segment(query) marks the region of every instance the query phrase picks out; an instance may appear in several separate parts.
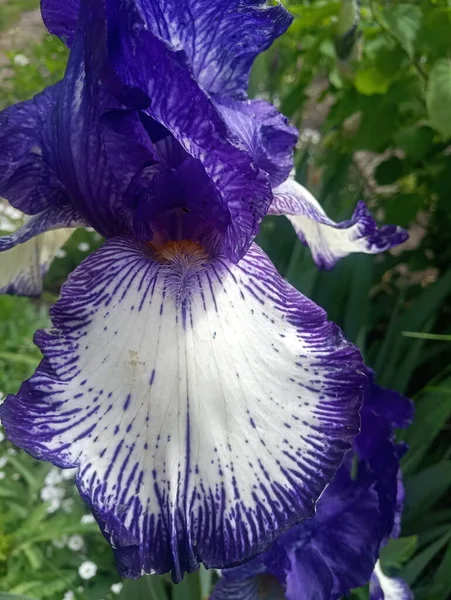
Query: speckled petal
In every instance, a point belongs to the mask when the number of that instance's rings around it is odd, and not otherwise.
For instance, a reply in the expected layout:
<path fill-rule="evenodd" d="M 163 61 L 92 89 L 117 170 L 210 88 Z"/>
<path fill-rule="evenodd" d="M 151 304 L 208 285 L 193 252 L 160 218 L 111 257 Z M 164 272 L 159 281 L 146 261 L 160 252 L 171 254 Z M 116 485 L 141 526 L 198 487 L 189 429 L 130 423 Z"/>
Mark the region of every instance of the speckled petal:
<path fill-rule="evenodd" d="M 333 267 L 339 259 L 353 253 L 358 252 L 373 254 L 385 251 L 404 242 L 408 237 L 407 232 L 398 226 L 384 225 L 379 228 L 363 202 L 359 202 L 350 220 L 337 223 L 329 218 L 313 195 L 305 188 L 291 178 L 281 185 L 274 189 L 274 199 L 267 214 L 278 215 L 285 215 L 291 222 L 300 240 L 309 247 L 317 266 L 329 269 Z"/>
<path fill-rule="evenodd" d="M 371 578 L 370 587 L 370 600 L 414 600 L 414 595 L 406 582 L 399 578 L 392 578 L 383 574 L 379 561 L 378 561 Z"/>
<path fill-rule="evenodd" d="M 57 251 L 69 239 L 75 228 L 86 224 L 76 210 L 69 206 L 59 209 L 49 209 L 29 219 L 24 226 L 14 233 L 0 238 L 0 293 L 29 296 L 39 296 L 42 291 L 42 277 L 47 271 Z"/>
<path fill-rule="evenodd" d="M 325 313 L 283 280 L 263 252 L 254 245 L 238 266 L 220 258 L 209 258 L 196 250 L 178 251 L 165 260 L 152 258 L 149 246 L 139 246 L 125 238 L 113 238 L 82 263 L 71 276 L 52 312 L 53 329 L 36 334 L 36 340 L 45 357 L 34 376 L 1 406 L 1 417 L 10 439 L 34 455 L 64 467 L 78 466 L 77 484 L 114 550 L 121 575 L 138 578 L 143 572 L 172 572 L 176 580 L 202 562 L 208 567 L 225 567 L 259 553 L 284 529 L 313 513 L 314 503 L 339 466 L 359 427 L 358 411 L 366 379 L 358 350 L 346 341 L 337 327 L 327 322 Z"/>

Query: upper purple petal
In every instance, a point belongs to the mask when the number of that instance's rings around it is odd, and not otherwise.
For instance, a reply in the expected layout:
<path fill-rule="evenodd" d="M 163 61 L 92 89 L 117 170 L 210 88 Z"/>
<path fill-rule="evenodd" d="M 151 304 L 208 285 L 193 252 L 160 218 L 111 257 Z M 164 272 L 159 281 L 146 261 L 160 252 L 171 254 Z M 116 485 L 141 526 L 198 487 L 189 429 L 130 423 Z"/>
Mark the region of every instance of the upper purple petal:
<path fill-rule="evenodd" d="M 133 1 L 119 5 L 108 4 L 107 20 L 109 61 L 114 70 L 107 76 L 108 87 L 122 102 L 131 108 L 144 110 L 151 117 L 167 129 L 191 157 L 200 161 L 208 175 L 215 185 L 222 200 L 228 211 L 230 223 L 225 233 L 221 251 L 235 262 L 244 255 L 258 231 L 259 225 L 271 202 L 272 196 L 268 175 L 257 167 L 252 156 L 238 143 L 212 101 L 190 71 L 185 50 L 171 48 L 149 29 L 148 25 Z"/>
<path fill-rule="evenodd" d="M 57 36 L 70 47 L 73 42 L 78 19 L 78 15 L 80 6 L 80 0 L 41 0 L 41 13 L 45 24 L 50 33 Z"/>
<path fill-rule="evenodd" d="M 67 193 L 57 176 L 56 172 L 51 160 L 52 149 L 47 146 L 44 139 L 44 132 L 49 119 L 57 104 L 61 89 L 61 84 L 57 84 L 36 96 L 31 100 L 14 105 L 0 112 L 0 196 L 4 197 L 16 208 L 29 215 L 39 213 L 51 206 L 58 206 L 70 202 Z"/>
<path fill-rule="evenodd" d="M 220 112 L 230 129 L 237 137 L 254 159 L 259 168 L 269 174 L 272 187 L 276 187 L 285 181 L 294 169 L 293 158 L 293 152 L 298 136 L 297 130 L 288 124 L 287 118 L 282 115 L 269 103 L 258 100 L 238 101 L 222 98 L 216 98 L 215 103 Z"/>
<path fill-rule="evenodd" d="M 266 50 L 290 25 L 292 18 L 281 5 L 268 7 L 265 0 L 127 0 L 123 4 L 126 12 L 139 11 L 149 31 L 174 50 L 183 50 L 195 79 L 208 93 L 239 98 L 245 98 L 250 69 L 257 55 Z M 80 0 L 42 0 L 42 12 L 44 20 L 50 32 L 61 37 L 69 46 L 74 39 Z M 93 4 L 101 5 L 101 0 L 88 0 Z M 116 1 L 107 0 L 111 7 Z"/>
<path fill-rule="evenodd" d="M 163 16 L 151 15 L 150 6 L 157 8 L 157 3 L 98 1 L 82 2 L 65 77 L 60 84 L 31 103 L 19 105 L 4 115 L 10 125 L 4 129 L 10 149 L 0 159 L 0 181 L 6 196 L 31 213 L 68 199 L 96 230 L 106 237 L 125 234 L 147 241 L 174 239 L 174 231 L 188 239 L 193 239 L 236 263 L 246 253 L 272 200 L 271 183 L 284 179 L 291 169 L 294 132 L 272 107 L 262 102 L 235 104 L 239 122 L 230 117 L 231 109 L 220 108 L 227 100 L 214 101 L 196 78 L 190 65 L 188 49 L 172 46 L 164 37 Z M 242 3 L 230 2 L 225 12 L 229 15 L 234 7 L 242 18 L 249 6 L 259 17 L 276 13 L 271 9 L 261 8 L 260 2 Z M 42 5 L 48 21 L 57 22 L 57 2 L 49 2 Z M 49 186 L 63 196 L 62 200 L 48 193 Z M 165 20 L 176 5 L 169 3 L 166 7 Z M 75 8 L 71 3 L 68 18 L 74 20 Z M 173 29 L 178 21 L 174 15 Z M 35 166 L 29 169 L 30 159 Z"/>

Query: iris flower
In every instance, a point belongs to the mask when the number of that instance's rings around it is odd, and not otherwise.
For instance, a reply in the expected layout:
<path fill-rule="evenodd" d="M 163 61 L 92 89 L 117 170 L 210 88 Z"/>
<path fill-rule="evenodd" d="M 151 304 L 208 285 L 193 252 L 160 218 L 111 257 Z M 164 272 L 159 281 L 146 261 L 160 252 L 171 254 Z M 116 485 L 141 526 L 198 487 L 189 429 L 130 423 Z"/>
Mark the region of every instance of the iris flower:
<path fill-rule="evenodd" d="M 203 562 L 208 567 L 230 566 L 256 555 L 291 525 L 313 514 L 315 503 L 339 466 L 359 429 L 359 408 L 367 379 L 359 352 L 326 317 L 325 312 L 286 283 L 253 240 L 266 213 L 287 215 L 319 265 L 330 267 L 349 252 L 378 252 L 404 241 L 406 233 L 391 225 L 379 229 L 363 205 L 359 205 L 350 221 L 337 224 L 328 218 L 316 200 L 291 178 L 293 149 L 298 134 L 271 105 L 245 97 L 253 59 L 286 30 L 292 19 L 281 5 L 268 7 L 260 0 L 42 0 L 43 17 L 50 32 L 60 36 L 71 49 L 64 79 L 31 100 L 6 109 L 0 116 L 0 195 L 31 217 L 20 231 L 0 239 L 2 286 L 18 294 L 40 289 L 38 284 L 30 285 L 28 258 L 18 256 L 32 240 L 51 232 L 89 224 L 107 240 L 71 274 L 51 312 L 53 328 L 35 334 L 44 358 L 35 373 L 0 409 L 9 438 L 32 455 L 64 468 L 77 467 L 77 486 L 115 552 L 119 571 L 125 578 L 170 571 L 176 581 Z M 33 274 L 45 269 L 42 255 L 34 253 Z M 13 253 L 21 272 L 5 275 Z"/>
<path fill-rule="evenodd" d="M 333 600 L 345 596 L 353 588 L 364 585 L 370 581 L 370 600 L 411 600 L 413 597 L 405 581 L 388 577 L 382 572 L 378 559 L 380 548 L 391 538 L 399 535 L 404 493 L 398 460 L 405 450 L 404 445 L 393 442 L 393 427 L 407 427 L 412 417 L 412 403 L 395 392 L 384 390 L 373 383 L 366 390 L 362 408 L 362 428 L 354 443 L 353 449 L 347 455 L 332 481 L 319 499 L 315 516 L 302 522 L 281 535 L 266 551 L 244 565 L 223 571 L 222 576 L 213 593 L 212 600 L 325 600 Z"/>

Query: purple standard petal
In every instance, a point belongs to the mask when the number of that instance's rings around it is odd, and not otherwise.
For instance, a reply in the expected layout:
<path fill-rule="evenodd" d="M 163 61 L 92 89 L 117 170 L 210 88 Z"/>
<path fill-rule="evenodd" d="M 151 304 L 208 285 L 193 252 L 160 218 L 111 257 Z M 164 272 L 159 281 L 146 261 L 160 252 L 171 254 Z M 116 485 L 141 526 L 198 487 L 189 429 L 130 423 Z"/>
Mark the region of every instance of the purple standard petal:
<path fill-rule="evenodd" d="M 153 164 L 151 140 L 137 116 L 121 109 L 120 105 L 105 92 L 98 78 L 99 67 L 94 44 L 80 31 L 71 53 L 63 81 L 34 98 L 6 109 L 0 115 L 0 194 L 9 200 L 13 206 L 28 214 L 37 214 L 49 208 L 72 204 L 96 230 L 105 236 L 130 231 L 133 219 L 133 193 L 137 185 L 136 181 L 147 166 Z M 86 46 L 89 65 L 85 59 Z M 96 30 L 90 33 L 95 37 Z"/>
<path fill-rule="evenodd" d="M 293 160 L 293 152 L 298 136 L 297 130 L 289 125 L 287 118 L 282 115 L 271 105 L 264 101 L 256 100 L 251 100 L 240 102 L 222 98 L 214 100 L 216 105 L 226 123 L 251 155 L 260 169 L 268 173 L 270 177 L 271 185 L 275 187 L 283 183 L 289 176 L 294 169 Z"/>
<path fill-rule="evenodd" d="M 318 202 L 306 188 L 292 179 L 287 181 L 274 190 L 274 199 L 267 214 L 276 215 L 285 215 L 291 222 L 300 240 L 309 247 L 317 266 L 328 269 L 333 268 L 339 259 L 352 253 L 359 252 L 370 254 L 378 253 L 396 246 L 404 242 L 408 236 L 407 232 L 398 226 L 386 225 L 379 228 L 363 202 L 359 202 L 350 220 L 337 223 L 328 217 Z"/>
<path fill-rule="evenodd" d="M 57 36 L 70 47 L 73 42 L 78 19 L 80 0 L 41 0 L 41 9 L 42 17 L 46 26 L 50 33 Z"/>
<path fill-rule="evenodd" d="M 16 208 L 27 214 L 36 214 L 50 207 L 65 204 L 69 201 L 66 193 L 49 161 L 49 150 L 43 140 L 43 131 L 51 116 L 59 97 L 61 85 L 57 85 L 49 88 L 31 100 L 14 105 L 0 112 L 0 196 L 4 197 Z"/>
<path fill-rule="evenodd" d="M 0 294 L 6 293 L 15 295 L 38 296 L 42 293 L 42 277 L 47 271 L 57 251 L 72 235 L 74 228 L 87 225 L 75 209 L 70 206 L 63 207 L 56 209 L 49 209 L 31 218 L 16 232 L 10 235 L 0 237 Z"/>
<path fill-rule="evenodd" d="M 175 581 L 202 562 L 208 567 L 221 567 L 245 560 L 265 548 L 280 532 L 313 513 L 315 501 L 334 474 L 359 427 L 358 409 L 366 381 L 360 354 L 326 318 L 325 312 L 286 283 L 260 249 L 254 245 L 238 266 L 222 258 L 210 258 L 199 245 L 191 242 L 172 242 L 155 251 L 124 238 L 114 238 L 91 256 L 72 274 L 52 312 L 53 329 L 36 334 L 36 340 L 45 357 L 34 376 L 0 407 L 2 421 L 10 439 L 33 455 L 63 467 L 78 467 L 77 484 L 114 550 L 121 575 L 137 578 L 144 572 L 172 570 Z"/>
<path fill-rule="evenodd" d="M 181 50 L 176 51 L 151 32 L 141 12 L 137 10 L 135 3 L 129 1 L 118 5 L 108 5 L 108 53 L 110 64 L 114 69 L 107 78 L 109 88 L 119 100 L 131 108 L 145 110 L 150 117 L 169 131 L 191 157 L 199 161 L 214 184 L 225 208 L 229 224 L 223 236 L 221 252 L 235 263 L 246 253 L 272 200 L 271 188 L 268 175 L 257 167 L 253 159 L 228 128 L 211 99 L 195 79 L 189 67 L 186 54 Z"/>
<path fill-rule="evenodd" d="M 378 560 L 370 582 L 370 600 L 414 600 L 414 595 L 406 582 L 399 578 L 392 578 L 385 575 L 384 576 Z"/>
<path fill-rule="evenodd" d="M 156 36 L 175 50 L 181 50 L 185 52 L 194 76 L 201 86 L 210 93 L 239 98 L 246 97 L 250 68 L 256 57 L 270 46 L 291 24 L 292 18 L 282 5 L 269 7 L 264 0 L 128 0 L 124 3 L 126 11 L 138 10 L 145 20 L 146 27 Z M 41 0 L 43 18 L 50 32 L 58 36 L 70 46 L 75 35 L 80 0 Z M 99 5 L 102 0 L 96 0 Z"/>
<path fill-rule="evenodd" d="M 268 7 L 265 0 L 154 0 L 136 0 L 146 17 L 147 25 L 155 35 L 159 36 L 177 50 L 184 49 L 195 77 L 201 86 L 210 93 L 239 98 L 245 98 L 250 69 L 257 55 L 266 50 L 291 24 L 292 18 L 282 6 Z"/>

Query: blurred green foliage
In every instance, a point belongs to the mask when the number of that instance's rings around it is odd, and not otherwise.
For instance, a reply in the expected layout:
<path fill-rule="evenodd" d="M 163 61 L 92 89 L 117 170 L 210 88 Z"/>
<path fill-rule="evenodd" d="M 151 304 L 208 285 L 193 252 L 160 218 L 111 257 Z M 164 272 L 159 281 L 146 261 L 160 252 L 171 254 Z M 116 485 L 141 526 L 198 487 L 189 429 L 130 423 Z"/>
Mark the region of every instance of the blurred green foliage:
<path fill-rule="evenodd" d="M 349 256 L 330 272 L 318 272 L 307 250 L 301 246 L 286 219 L 274 216 L 265 220 L 258 240 L 283 275 L 297 288 L 323 306 L 361 349 L 368 364 L 375 368 L 379 383 L 410 395 L 415 400 L 416 416 L 413 426 L 402 435 L 411 448 L 402 461 L 407 498 L 401 539 L 391 541 L 381 554 L 384 571 L 399 573 L 413 586 L 417 600 L 445 600 L 451 593 L 451 510 L 447 501 L 451 488 L 450 418 L 451 414 L 451 301 L 451 150 L 451 0 L 423 0 L 404 2 L 384 0 L 285 0 L 295 19 L 291 29 L 254 66 L 250 94 L 272 100 L 302 131 L 296 157 L 297 178 L 313 190 L 330 215 L 338 220 L 349 217 L 358 199 L 364 199 L 379 219 L 409 227 L 413 238 L 404 251 L 377 256 Z M 58 484 L 73 503 L 52 513 L 40 497 L 50 468 L 4 442 L 0 442 L 0 460 L 7 458 L 0 475 L 0 599 L 25 597 L 58 600 L 70 589 L 74 598 L 96 600 L 117 597 L 110 587 L 117 579 L 110 551 L 94 524 L 79 523 L 84 510 L 69 481 Z M 93 233 L 80 229 L 71 239 L 47 276 L 46 293 L 42 301 L 0 297 L 0 391 L 15 392 L 21 381 L 31 373 L 40 356 L 31 341 L 34 330 L 47 324 L 47 308 L 67 275 L 101 240 Z M 0 94 L 0 107 L 29 97 L 61 76 L 67 55 L 62 43 L 46 35 L 41 44 L 19 50 L 30 62 L 14 60 L 18 51 L 11 52 L 5 83 Z M 207 597 L 213 575 L 203 570 L 176 587 L 167 578 L 147 577 L 137 582 L 125 582 L 120 600 L 196 600 Z M 0 4 L 0 30 L 18 17 L 18 12 L 37 3 L 25 0 Z M 85 581 L 79 576 L 78 567 L 86 559 L 98 564 L 97 576 Z M 68 546 L 68 536 L 83 535 L 83 550 L 73 551 Z M 361 589 L 352 596 L 365 600 L 368 590 Z"/>

